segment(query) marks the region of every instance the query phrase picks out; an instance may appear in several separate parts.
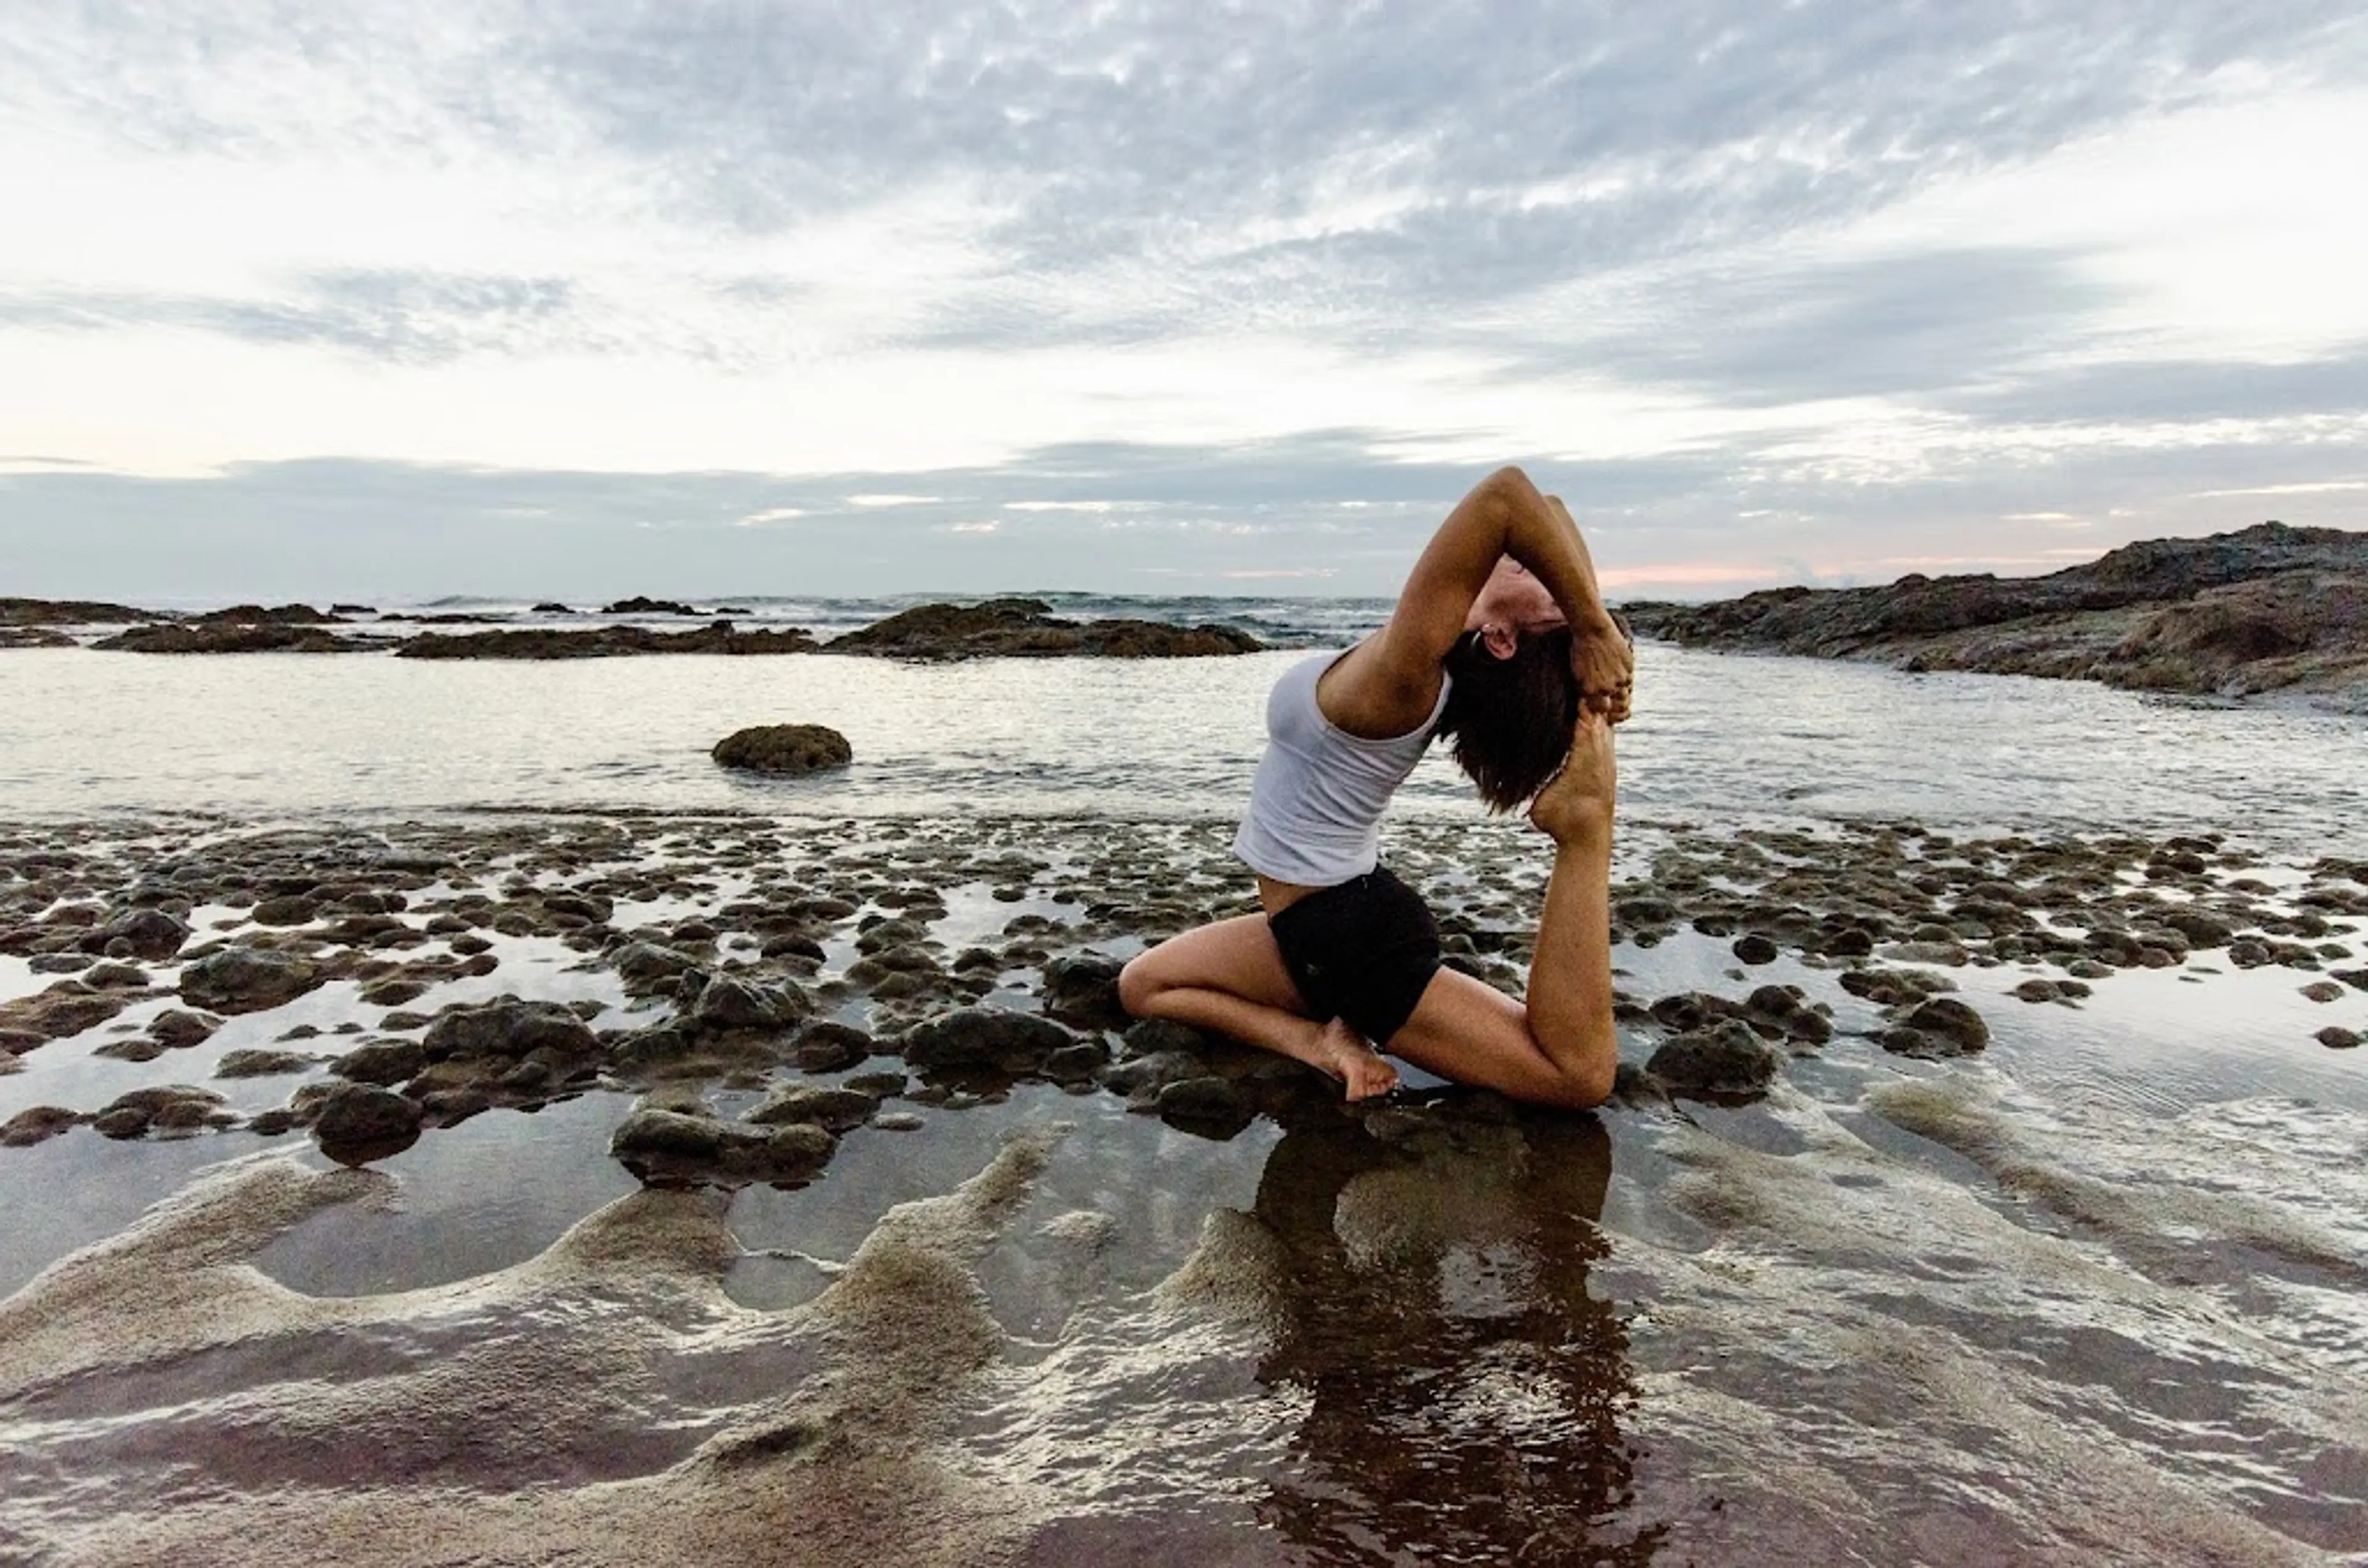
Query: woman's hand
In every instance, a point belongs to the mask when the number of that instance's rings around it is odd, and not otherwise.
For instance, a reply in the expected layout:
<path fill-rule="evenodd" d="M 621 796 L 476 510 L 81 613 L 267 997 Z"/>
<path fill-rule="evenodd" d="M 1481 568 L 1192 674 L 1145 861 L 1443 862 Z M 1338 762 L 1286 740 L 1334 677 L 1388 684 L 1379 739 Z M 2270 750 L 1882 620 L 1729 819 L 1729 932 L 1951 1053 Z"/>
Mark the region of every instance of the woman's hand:
<path fill-rule="evenodd" d="M 1571 664 L 1573 674 L 1580 690 L 1583 711 L 1599 715 L 1615 724 L 1628 719 L 1633 692 L 1634 646 L 1608 614 L 1596 624 L 1572 627 Z"/>

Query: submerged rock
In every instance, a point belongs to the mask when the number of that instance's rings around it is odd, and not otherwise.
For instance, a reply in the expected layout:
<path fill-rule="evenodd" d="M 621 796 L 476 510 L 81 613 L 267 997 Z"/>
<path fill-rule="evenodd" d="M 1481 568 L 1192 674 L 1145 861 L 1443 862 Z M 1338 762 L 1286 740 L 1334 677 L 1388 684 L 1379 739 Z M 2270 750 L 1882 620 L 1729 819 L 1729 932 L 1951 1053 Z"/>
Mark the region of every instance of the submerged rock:
<path fill-rule="evenodd" d="M 1087 1028 L 1125 1028 L 1131 1021 L 1119 999 L 1118 982 L 1122 966 L 1119 960 L 1091 954 L 1055 958 L 1043 967 L 1042 1001 L 1047 1015 L 1073 1026 Z"/>

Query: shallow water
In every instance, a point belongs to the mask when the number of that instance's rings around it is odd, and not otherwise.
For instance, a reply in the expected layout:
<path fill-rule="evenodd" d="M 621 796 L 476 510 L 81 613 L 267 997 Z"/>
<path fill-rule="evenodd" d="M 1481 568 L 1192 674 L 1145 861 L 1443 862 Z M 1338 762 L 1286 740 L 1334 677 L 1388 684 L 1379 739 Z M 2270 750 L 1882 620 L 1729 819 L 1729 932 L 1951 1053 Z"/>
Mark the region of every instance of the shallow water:
<path fill-rule="evenodd" d="M 1310 1104 L 1216 1139 L 1041 1083 L 907 1110 L 919 1128 L 858 1127 L 809 1186 L 642 1195 L 605 1147 L 631 1096 L 603 1091 L 440 1128 L 363 1176 L 333 1170 L 301 1134 L 108 1142 L 87 1129 L 1 1155 L 0 1559 L 38 1562 L 866 1562 L 1068 1563 L 2346 1562 L 2368 1551 L 2368 1056 L 2311 1040 L 2328 1022 L 2368 1029 L 2368 992 L 2313 1003 L 2291 967 L 2233 968 L 2216 953 L 2103 978 L 2077 1007 L 2012 998 L 2035 964 L 1947 971 L 1993 1031 L 1982 1057 L 1918 1063 L 1875 1047 L 1876 1010 L 1796 953 L 1746 972 L 1719 938 L 1685 928 L 1615 954 L 1631 995 L 1798 983 L 1842 1031 L 1761 1101 L 1533 1117 L 1454 1095 L 1355 1119 Z M 172 661 L 51 651 L 0 654 L 1 773 L 20 842 L 86 832 L 95 845 L 234 842 L 258 819 L 405 841 L 397 819 L 462 804 L 747 814 L 617 821 L 624 862 L 677 866 L 700 892 L 620 909 L 615 924 L 662 923 L 744 896 L 763 862 L 725 853 L 761 837 L 793 881 L 849 858 L 939 888 L 949 950 L 1030 913 L 1121 957 L 1139 937 L 1086 910 L 1105 889 L 1172 865 L 1225 887 L 1222 824 L 1253 763 L 1258 695 L 1288 654 L 1144 665 L 1003 663 L 933 670 L 819 657 L 449 666 L 370 658 Z M 1844 859 L 1836 820 L 1911 816 L 1951 831 L 2227 832 L 2260 886 L 2296 892 L 2318 856 L 2366 848 L 2358 720 L 2147 702 L 2094 688 L 1645 650 L 1643 713 L 1623 737 L 1622 877 L 1646 878 L 1748 824 L 1797 826 Z M 30 1052 L 0 1083 L 0 1118 L 40 1102 L 92 1108 L 133 1084 L 203 1081 L 225 1051 L 280 1040 L 328 1055 L 382 1016 L 341 981 L 146 1065 L 89 1054 L 171 999 Z M 1543 870 L 1519 825 L 1477 821 L 1444 770 L 1426 770 L 1389 840 L 1393 861 L 1435 895 L 1514 926 Z M 839 779 L 766 789 L 721 779 L 702 749 L 735 723 L 791 717 L 837 723 L 860 761 Z M 446 982 L 412 1007 L 518 994 L 633 1009 L 611 976 L 543 937 L 503 936 L 494 975 Z M 240 1110 L 277 1105 L 317 1069 L 218 1085 Z M 0 1000 L 50 981 L 0 957 Z M 1042 869 L 984 878 L 962 867 L 1000 855 Z M 854 915 L 828 943 L 827 974 L 850 961 Z M 2362 963 L 2357 921 L 2327 936 Z M 1032 1006 L 1024 973 L 995 1000 Z"/>

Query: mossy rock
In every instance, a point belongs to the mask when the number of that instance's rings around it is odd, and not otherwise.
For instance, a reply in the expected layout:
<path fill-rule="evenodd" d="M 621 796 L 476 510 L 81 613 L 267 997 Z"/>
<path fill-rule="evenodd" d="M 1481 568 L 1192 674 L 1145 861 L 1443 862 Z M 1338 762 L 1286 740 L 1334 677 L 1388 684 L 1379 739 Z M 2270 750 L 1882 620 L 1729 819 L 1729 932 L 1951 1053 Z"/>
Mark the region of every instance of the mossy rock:
<path fill-rule="evenodd" d="M 848 765 L 852 750 L 843 734 L 822 725 L 785 724 L 751 727 L 737 732 L 718 743 L 711 752 L 714 761 L 724 767 L 777 775 L 796 776 Z"/>

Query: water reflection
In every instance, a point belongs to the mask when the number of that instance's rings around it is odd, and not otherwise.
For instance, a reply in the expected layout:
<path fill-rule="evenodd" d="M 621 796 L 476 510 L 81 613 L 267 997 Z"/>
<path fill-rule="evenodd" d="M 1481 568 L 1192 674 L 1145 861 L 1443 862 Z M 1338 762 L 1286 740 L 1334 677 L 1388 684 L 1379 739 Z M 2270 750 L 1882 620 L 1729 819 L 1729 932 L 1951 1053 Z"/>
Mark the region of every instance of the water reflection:
<path fill-rule="evenodd" d="M 1607 1251 L 1597 1226 L 1610 1176 L 1611 1140 L 1595 1118 L 1519 1113 L 1488 1096 L 1452 1096 L 1416 1109 L 1389 1108 L 1360 1123 L 1335 1115 L 1292 1121 L 1267 1162 L 1251 1218 L 1271 1241 L 1278 1335 L 1258 1370 L 1261 1383 L 1304 1396 L 1308 1410 L 1292 1444 L 1294 1469 L 1274 1482 L 1259 1510 L 1262 1520 L 1321 1562 L 1648 1561 L 1658 1532 L 1611 1525 L 1629 1494 L 1634 1454 L 1621 1429 L 1636 1399 L 1620 1317 L 1588 1290 L 1588 1265 Z"/>

